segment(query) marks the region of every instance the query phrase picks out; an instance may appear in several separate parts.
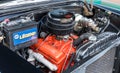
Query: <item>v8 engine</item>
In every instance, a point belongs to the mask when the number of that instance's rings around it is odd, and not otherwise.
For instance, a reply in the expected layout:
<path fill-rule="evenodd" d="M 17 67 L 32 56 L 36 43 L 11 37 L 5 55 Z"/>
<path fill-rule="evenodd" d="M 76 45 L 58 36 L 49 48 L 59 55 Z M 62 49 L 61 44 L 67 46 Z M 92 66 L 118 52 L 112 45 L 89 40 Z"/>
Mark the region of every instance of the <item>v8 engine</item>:
<path fill-rule="evenodd" d="M 33 46 L 29 47 L 32 49 L 32 52 L 36 51 L 35 52 L 40 54 L 43 55 L 46 60 L 50 62 L 51 63 L 45 64 L 50 70 L 55 71 L 57 72 L 55 73 L 61 73 L 62 70 L 66 68 L 66 64 L 67 65 L 72 54 L 75 53 L 75 49 L 76 50 L 74 46 L 73 45 L 73 40 L 74 38 L 69 35 L 73 32 L 73 30 L 75 23 L 75 18 L 74 14 L 65 10 L 54 10 L 56 11 L 49 12 L 46 18 L 45 25 L 45 27 L 49 30 L 46 30 L 50 32 L 50 33 L 46 38 L 42 38 L 38 39 L 38 43 L 33 45 Z M 36 58 L 41 62 L 42 59 L 35 57 Z M 32 54 L 30 53 L 29 53 L 30 55 Z M 35 56 L 34 53 L 33 56 Z M 45 63 L 44 61 L 43 64 Z"/>
<path fill-rule="evenodd" d="M 113 33 L 105 33 L 98 36 L 96 36 L 96 34 L 91 33 L 93 32 L 97 33 L 99 30 L 99 26 L 98 28 L 96 23 L 91 19 L 86 18 L 79 14 L 76 14 L 66 10 L 61 9 L 57 9 L 50 12 L 43 18 L 42 23 L 40 23 L 41 27 L 40 25 L 41 30 L 43 28 L 40 33 L 40 38 L 38 38 L 38 42 L 36 44 L 32 45 L 28 51 L 29 55 L 29 58 L 27 59 L 29 62 L 33 62 L 36 60 L 43 65 L 49 69 L 47 71 L 45 68 L 45 72 L 62 73 L 67 69 L 74 66 L 76 62 L 80 62 L 81 59 L 83 59 L 88 56 L 92 53 L 98 53 L 92 48 L 97 48 L 94 46 L 100 47 L 98 46 L 103 46 L 99 43 L 105 43 L 109 42 L 106 40 L 112 40 L 116 38 L 116 35 Z M 86 31 L 82 32 L 82 30 L 85 28 L 92 30 L 90 31 Z M 82 48 L 84 44 L 88 45 L 86 47 Z M 89 47 L 92 43 L 93 46 L 91 48 Z M 97 41 L 98 41 L 95 45 L 93 44 Z M 96 49 L 99 51 L 100 49 L 101 48 Z M 103 39 L 104 37 L 104 41 L 102 41 Z M 79 32 L 80 34 L 77 33 Z"/>
<path fill-rule="evenodd" d="M 83 59 L 85 59 L 90 56 L 92 56 L 105 49 L 104 47 L 108 44 L 109 44 L 118 37 L 116 33 L 108 32 L 104 32 L 100 33 L 103 28 L 101 24 L 102 23 L 106 25 L 104 22 L 95 20 L 91 18 L 88 18 L 84 16 L 81 14 L 69 11 L 70 10 L 61 9 L 57 9 L 55 10 L 50 11 L 40 19 L 39 23 L 37 23 L 31 19 L 27 17 L 18 19 L 13 21 L 7 20 L 6 19 L 3 23 L 4 42 L 5 44 L 4 45 L 8 47 L 13 51 L 14 51 L 19 55 L 25 59 L 29 62 L 36 67 L 41 69 L 45 73 L 63 73 L 70 68 L 75 67 L 76 67 L 81 63 Z M 106 21 L 107 23 L 107 18 Z"/>

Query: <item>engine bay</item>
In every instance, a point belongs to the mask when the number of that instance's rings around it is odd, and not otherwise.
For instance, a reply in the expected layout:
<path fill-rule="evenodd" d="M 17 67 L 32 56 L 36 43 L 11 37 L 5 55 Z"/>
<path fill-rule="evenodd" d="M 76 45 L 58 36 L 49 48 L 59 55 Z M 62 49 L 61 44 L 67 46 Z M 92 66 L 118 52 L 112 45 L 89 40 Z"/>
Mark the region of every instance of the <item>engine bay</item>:
<path fill-rule="evenodd" d="M 63 9 L 65 8 L 60 8 L 52 9 L 46 12 L 38 13 L 31 13 L 24 16 L 21 16 L 17 18 L 11 19 L 5 19 L 5 20 L 1 22 L 1 37 L 3 44 L 27 61 L 37 68 L 42 70 L 45 73 L 66 73 L 66 71 L 72 69 L 70 70 L 77 68 L 83 60 L 89 57 L 91 57 L 95 55 L 104 50 L 106 46 L 112 44 L 114 40 L 118 39 L 119 32 L 118 34 L 113 30 L 109 30 L 107 31 L 109 25 L 111 24 L 110 17 L 113 14 L 109 11 L 106 11 L 99 9 L 96 8 L 91 5 L 91 7 L 90 7 L 92 10 L 87 9 L 87 4 L 86 6 L 82 6 L 83 9 L 79 10 L 82 12 L 77 12 L 73 10 Z"/>

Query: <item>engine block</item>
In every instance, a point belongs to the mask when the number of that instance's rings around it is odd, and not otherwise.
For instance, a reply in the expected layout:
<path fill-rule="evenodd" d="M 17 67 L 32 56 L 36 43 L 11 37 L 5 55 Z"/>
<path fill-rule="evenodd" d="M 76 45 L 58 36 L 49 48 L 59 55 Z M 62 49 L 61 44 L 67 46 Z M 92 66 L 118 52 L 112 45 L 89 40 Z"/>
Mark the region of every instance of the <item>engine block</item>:
<path fill-rule="evenodd" d="M 38 43 L 30 47 L 34 50 L 34 51 L 41 54 L 48 60 L 52 63 L 56 65 L 58 69 L 56 72 L 57 73 L 61 73 L 61 70 L 64 69 L 68 62 L 72 53 L 75 53 L 75 49 L 72 44 L 73 43 L 73 39 L 71 38 L 70 38 L 66 40 L 57 40 L 55 36 L 49 36 L 45 39 L 40 39 L 42 38 L 38 39 Z"/>

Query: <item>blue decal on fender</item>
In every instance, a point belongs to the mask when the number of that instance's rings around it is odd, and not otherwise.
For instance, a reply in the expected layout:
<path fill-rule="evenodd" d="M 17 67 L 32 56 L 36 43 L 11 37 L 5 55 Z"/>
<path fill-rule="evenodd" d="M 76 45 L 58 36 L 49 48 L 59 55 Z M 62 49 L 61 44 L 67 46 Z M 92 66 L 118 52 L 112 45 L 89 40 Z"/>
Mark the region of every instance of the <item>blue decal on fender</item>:
<path fill-rule="evenodd" d="M 37 38 L 37 28 L 30 28 L 32 29 L 28 29 L 26 30 L 13 33 L 13 37 L 11 38 L 13 38 L 13 42 L 14 46 L 27 42 L 33 40 Z"/>

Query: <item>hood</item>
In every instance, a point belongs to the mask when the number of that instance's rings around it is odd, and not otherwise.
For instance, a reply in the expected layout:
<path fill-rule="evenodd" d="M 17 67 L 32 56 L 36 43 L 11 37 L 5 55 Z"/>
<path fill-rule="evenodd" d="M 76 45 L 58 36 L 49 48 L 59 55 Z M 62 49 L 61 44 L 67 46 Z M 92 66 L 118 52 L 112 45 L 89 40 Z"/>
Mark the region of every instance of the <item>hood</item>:
<path fill-rule="evenodd" d="M 40 2 L 51 1 L 53 0 L 1 0 L 0 3 L 0 8 L 8 7 L 13 6 L 23 5 L 28 4 Z"/>
<path fill-rule="evenodd" d="M 20 6 L 28 4 L 35 4 L 40 2 L 44 2 L 55 1 L 72 1 L 70 0 L 0 0 L 0 10 L 2 8 L 3 9 L 8 8 L 12 6 Z M 120 5 L 120 0 L 93 0 L 94 4 L 96 5 L 100 5 L 105 6 L 111 8 L 120 10 L 120 6 L 119 3 Z M 87 0 L 88 2 L 91 0 Z M 83 0 L 83 1 L 84 1 L 85 0 Z"/>
<path fill-rule="evenodd" d="M 62 2 L 76 1 L 80 1 L 78 0 L 0 0 L 0 9 L 5 9 L 15 7 L 23 7 L 28 6 L 32 5 L 30 6 L 35 5 L 39 5 L 40 4 L 41 5 L 49 3 Z"/>

